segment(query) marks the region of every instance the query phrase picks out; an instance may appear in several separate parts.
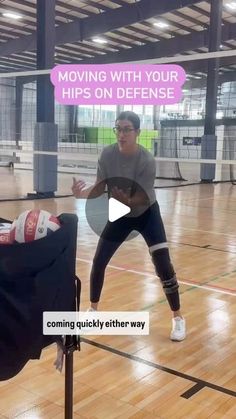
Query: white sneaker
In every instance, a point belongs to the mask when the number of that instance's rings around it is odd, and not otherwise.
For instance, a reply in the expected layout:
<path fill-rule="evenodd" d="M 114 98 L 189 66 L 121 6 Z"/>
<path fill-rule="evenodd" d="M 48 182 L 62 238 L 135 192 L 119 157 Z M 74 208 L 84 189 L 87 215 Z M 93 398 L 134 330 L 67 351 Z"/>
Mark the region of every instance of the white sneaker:
<path fill-rule="evenodd" d="M 91 307 L 90 306 L 87 310 L 87 312 L 96 312 L 97 310 Z"/>
<path fill-rule="evenodd" d="M 170 336 L 170 339 L 174 341 L 181 341 L 185 339 L 186 335 L 186 324 L 185 319 L 184 319 L 180 317 L 174 317 L 172 320 L 172 328 Z"/>

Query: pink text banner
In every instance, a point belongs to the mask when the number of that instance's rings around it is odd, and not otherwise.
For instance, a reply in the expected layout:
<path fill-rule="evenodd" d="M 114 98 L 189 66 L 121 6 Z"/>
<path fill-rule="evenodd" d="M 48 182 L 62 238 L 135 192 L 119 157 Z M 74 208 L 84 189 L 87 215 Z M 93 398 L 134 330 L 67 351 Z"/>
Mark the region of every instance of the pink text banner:
<path fill-rule="evenodd" d="M 117 105 L 121 104 L 126 105 L 163 105 L 172 104 L 180 102 L 182 95 L 182 86 L 187 78 L 184 70 L 180 65 L 122 64 L 94 65 L 69 65 L 59 65 L 53 68 L 50 75 L 51 81 L 55 87 L 55 98 L 57 102 L 66 105 L 95 104 Z"/>

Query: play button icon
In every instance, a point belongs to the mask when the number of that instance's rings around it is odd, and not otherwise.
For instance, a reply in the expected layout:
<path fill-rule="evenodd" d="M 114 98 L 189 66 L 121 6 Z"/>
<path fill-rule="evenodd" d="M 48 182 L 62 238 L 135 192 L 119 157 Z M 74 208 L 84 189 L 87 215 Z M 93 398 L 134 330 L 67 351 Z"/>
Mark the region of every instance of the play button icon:
<path fill-rule="evenodd" d="M 144 195 L 146 194 L 142 187 L 134 181 L 132 181 L 128 178 L 120 177 L 105 178 L 106 184 L 110 186 L 101 194 L 101 184 L 96 184 L 92 190 L 89 197 L 86 201 L 85 206 L 85 212 L 87 221 L 91 229 L 92 229 L 100 238 L 107 224 L 112 223 L 118 229 L 128 222 L 132 222 L 132 218 L 136 217 L 132 206 L 130 207 L 122 202 L 115 194 L 112 196 L 114 191 L 113 187 L 123 191 L 132 197 L 136 190 Z M 134 229 L 125 240 L 129 240 L 137 236 L 139 233 Z M 148 196 L 146 196 L 146 203 L 148 199 Z"/>
<path fill-rule="evenodd" d="M 117 220 L 131 212 L 131 208 L 114 198 L 110 198 L 109 201 L 109 213 L 108 211 L 109 217 L 109 221 L 112 222 L 113 222 Z"/>

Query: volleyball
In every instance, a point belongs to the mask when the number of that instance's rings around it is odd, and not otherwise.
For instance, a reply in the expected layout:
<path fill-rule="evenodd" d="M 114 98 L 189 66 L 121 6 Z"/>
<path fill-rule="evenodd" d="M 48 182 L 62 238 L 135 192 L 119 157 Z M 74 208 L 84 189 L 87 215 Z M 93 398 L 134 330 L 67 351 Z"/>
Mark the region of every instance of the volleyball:
<path fill-rule="evenodd" d="M 11 224 L 9 223 L 0 223 L 0 245 L 3 244 L 9 244 L 11 243 L 10 236 Z"/>
<path fill-rule="evenodd" d="M 11 226 L 10 237 L 11 242 L 17 241 L 15 242 L 22 243 L 29 242 L 40 239 L 54 232 L 60 228 L 60 223 L 57 217 L 44 210 L 27 210 L 20 214 L 17 219 L 14 220 Z"/>

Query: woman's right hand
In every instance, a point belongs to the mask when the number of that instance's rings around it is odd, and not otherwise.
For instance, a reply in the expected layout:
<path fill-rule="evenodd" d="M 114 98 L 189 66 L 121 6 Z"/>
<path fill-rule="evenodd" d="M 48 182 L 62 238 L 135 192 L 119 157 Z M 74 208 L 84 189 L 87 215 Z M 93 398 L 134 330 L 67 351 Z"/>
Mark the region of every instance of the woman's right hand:
<path fill-rule="evenodd" d="M 72 191 L 72 192 L 76 199 L 77 198 L 82 198 L 83 196 L 83 191 L 86 185 L 86 183 L 82 180 L 77 180 L 74 176 L 73 178 Z"/>

